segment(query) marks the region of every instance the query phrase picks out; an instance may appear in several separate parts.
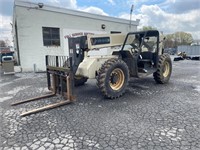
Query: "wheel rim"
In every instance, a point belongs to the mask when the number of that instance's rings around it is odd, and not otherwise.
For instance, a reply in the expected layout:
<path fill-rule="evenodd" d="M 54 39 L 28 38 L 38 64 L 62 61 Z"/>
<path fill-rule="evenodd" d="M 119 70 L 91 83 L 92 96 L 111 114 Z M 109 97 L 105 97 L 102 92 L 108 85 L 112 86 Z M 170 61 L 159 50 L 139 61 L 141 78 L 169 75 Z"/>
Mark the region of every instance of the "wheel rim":
<path fill-rule="evenodd" d="M 170 66 L 169 62 L 165 62 L 164 65 L 163 72 L 163 76 L 166 77 L 169 75 L 170 71 Z"/>
<path fill-rule="evenodd" d="M 110 77 L 109 83 L 111 88 L 114 90 L 118 90 L 123 86 L 125 77 L 123 71 L 121 69 L 117 68 L 115 69 L 111 72 Z"/>

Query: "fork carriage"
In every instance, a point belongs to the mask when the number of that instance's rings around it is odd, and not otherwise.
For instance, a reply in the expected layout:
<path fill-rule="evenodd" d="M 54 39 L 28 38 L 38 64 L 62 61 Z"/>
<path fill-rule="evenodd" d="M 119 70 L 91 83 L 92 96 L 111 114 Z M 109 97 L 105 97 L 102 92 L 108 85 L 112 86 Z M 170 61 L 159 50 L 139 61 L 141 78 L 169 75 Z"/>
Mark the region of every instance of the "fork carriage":
<path fill-rule="evenodd" d="M 54 108 L 60 106 L 68 104 L 74 101 L 75 100 L 74 91 L 74 74 L 72 68 L 73 67 L 63 67 L 63 64 L 67 61 L 67 57 L 65 56 L 53 56 L 47 55 L 46 58 L 46 66 L 47 82 L 48 88 L 51 92 L 51 94 L 44 95 L 28 99 L 14 103 L 11 104 L 12 106 L 28 102 L 46 98 L 52 97 L 57 95 L 58 94 L 62 95 L 64 98 L 65 99 L 59 102 L 44 106 L 44 107 L 34 109 L 21 114 L 21 116 L 25 116 L 28 115 L 42 111 Z M 70 66 L 72 66 L 72 58 L 69 58 Z"/>

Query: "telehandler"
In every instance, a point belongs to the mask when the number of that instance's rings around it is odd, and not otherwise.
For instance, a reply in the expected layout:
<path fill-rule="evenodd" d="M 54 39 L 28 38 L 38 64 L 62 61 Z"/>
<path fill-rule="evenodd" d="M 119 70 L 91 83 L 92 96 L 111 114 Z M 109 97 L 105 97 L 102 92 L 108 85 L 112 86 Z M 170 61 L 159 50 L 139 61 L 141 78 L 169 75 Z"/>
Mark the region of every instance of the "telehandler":
<path fill-rule="evenodd" d="M 162 84 L 167 83 L 170 78 L 172 70 L 172 63 L 169 55 L 163 53 L 163 49 L 162 45 L 163 39 L 161 39 L 158 30 L 151 30 L 149 31 L 130 32 L 127 34 L 106 34 L 92 35 L 70 38 L 68 39 L 69 47 L 69 56 L 46 56 L 46 68 L 48 89 L 52 91 L 52 94 L 42 96 L 15 103 L 13 105 L 21 104 L 22 103 L 35 100 L 53 96 L 57 94 L 61 94 L 66 98 L 63 101 L 26 112 L 21 115 L 23 116 L 59 106 L 75 101 L 74 92 L 74 86 L 82 85 L 89 79 L 96 79 L 98 87 L 105 98 L 114 99 L 122 96 L 125 92 L 130 77 L 142 78 L 152 74 L 156 82 Z M 95 55 L 90 52 L 98 50 L 101 51 L 103 48 L 107 50 L 107 55 Z"/>

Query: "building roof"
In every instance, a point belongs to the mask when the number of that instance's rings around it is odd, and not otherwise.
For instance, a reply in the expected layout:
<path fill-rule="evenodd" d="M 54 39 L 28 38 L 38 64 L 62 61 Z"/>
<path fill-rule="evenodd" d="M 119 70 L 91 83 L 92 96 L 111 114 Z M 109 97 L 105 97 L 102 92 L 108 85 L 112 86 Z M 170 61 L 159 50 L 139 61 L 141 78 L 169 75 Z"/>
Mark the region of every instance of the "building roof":
<path fill-rule="evenodd" d="M 28 2 L 28 1 L 15 0 L 15 4 L 14 7 L 16 6 L 23 7 L 31 9 L 39 9 L 47 11 L 59 13 L 72 15 L 75 16 L 83 17 L 98 20 L 109 21 L 119 23 L 126 24 L 130 24 L 130 20 L 123 19 L 115 17 L 106 16 L 102 15 L 94 14 L 81 11 L 75 10 L 59 7 L 52 6 L 45 4 L 44 3 L 42 8 L 39 8 L 39 3 Z M 131 24 L 137 26 L 139 25 L 139 19 L 136 19 L 136 21 L 131 21 Z"/>

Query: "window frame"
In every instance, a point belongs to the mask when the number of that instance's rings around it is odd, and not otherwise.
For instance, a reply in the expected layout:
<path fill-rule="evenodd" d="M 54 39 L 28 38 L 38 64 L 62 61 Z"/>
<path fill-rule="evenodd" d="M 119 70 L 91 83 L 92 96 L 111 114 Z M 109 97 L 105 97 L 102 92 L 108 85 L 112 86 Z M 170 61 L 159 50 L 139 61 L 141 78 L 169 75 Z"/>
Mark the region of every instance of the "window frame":
<path fill-rule="evenodd" d="M 54 27 L 42 27 L 43 44 L 43 46 L 48 46 L 46 47 L 51 46 L 61 46 L 60 39 L 60 28 Z"/>

